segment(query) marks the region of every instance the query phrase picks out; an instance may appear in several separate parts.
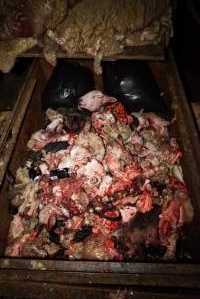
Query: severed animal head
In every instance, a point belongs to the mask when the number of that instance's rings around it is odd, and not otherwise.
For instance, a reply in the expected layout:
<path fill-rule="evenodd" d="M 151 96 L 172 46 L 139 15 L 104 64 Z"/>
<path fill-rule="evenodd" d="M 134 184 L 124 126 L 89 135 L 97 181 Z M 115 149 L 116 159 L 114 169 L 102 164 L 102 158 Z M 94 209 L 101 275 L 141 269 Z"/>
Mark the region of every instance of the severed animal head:
<path fill-rule="evenodd" d="M 128 238 L 130 243 L 135 244 L 143 244 L 147 246 L 151 244 L 151 245 L 155 245 L 158 244 L 159 237 L 158 234 L 158 227 L 160 208 L 159 206 L 155 206 L 151 211 L 145 213 L 141 213 L 139 211 L 136 216 L 130 221 L 129 222 L 125 228 L 126 235 Z"/>
<path fill-rule="evenodd" d="M 94 112 L 99 111 L 100 108 L 106 104 L 113 103 L 117 101 L 114 97 L 110 97 L 103 94 L 101 91 L 97 90 L 92 90 L 94 91 L 91 91 L 86 94 L 79 99 L 79 103 L 78 105 L 79 109 L 86 109 L 90 111 L 90 112 Z"/>

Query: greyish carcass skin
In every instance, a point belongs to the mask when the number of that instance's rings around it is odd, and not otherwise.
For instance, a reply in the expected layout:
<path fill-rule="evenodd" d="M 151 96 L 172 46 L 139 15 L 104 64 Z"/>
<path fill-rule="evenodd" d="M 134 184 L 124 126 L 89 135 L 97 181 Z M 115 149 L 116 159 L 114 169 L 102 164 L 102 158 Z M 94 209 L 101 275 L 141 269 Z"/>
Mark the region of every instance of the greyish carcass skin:
<path fill-rule="evenodd" d="M 114 97 L 110 97 L 105 95 L 100 91 L 96 90 L 92 90 L 94 91 L 91 91 L 86 94 L 79 99 L 79 109 L 84 109 L 82 108 L 89 110 L 90 112 L 94 112 L 99 111 L 99 109 L 103 106 L 107 104 L 116 102 L 117 101 Z"/>

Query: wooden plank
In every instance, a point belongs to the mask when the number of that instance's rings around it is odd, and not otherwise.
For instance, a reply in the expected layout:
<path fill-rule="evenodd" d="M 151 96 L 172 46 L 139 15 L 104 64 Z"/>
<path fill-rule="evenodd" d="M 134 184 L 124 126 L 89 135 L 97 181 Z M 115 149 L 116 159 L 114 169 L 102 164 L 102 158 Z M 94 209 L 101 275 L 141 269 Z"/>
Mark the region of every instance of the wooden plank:
<path fill-rule="evenodd" d="M 193 102 L 191 103 L 193 112 L 195 117 L 196 123 L 198 128 L 199 134 L 200 132 L 200 101 L 196 102 Z"/>
<path fill-rule="evenodd" d="M 200 276 L 195 274 L 189 274 L 191 275 L 183 274 L 173 275 L 172 273 L 168 274 L 160 274 L 159 272 L 156 274 L 136 273 L 132 274 L 112 273 L 95 273 L 56 271 L 34 270 L 24 270 L 2 269 L 0 273 L 0 282 L 7 281 L 5 282 L 9 283 L 13 281 L 21 283 L 24 281 L 27 282 L 31 281 L 35 282 L 48 283 L 59 283 L 63 284 L 67 283 L 73 285 L 83 285 L 100 286 L 104 285 L 115 286 L 122 286 L 126 287 L 130 286 L 145 287 L 172 287 L 200 289 L 199 280 L 200 282 Z"/>
<path fill-rule="evenodd" d="M 21 125 L 28 105 L 33 92 L 34 88 L 36 84 L 36 79 L 32 78 L 28 83 L 24 90 L 23 89 L 22 95 L 20 92 L 19 99 L 18 101 L 17 101 L 12 113 L 12 117 L 8 120 L 7 125 L 7 127 L 5 128 L 0 140 L 0 166 L 1 164 L 0 173 L 0 185 L 2 184 L 3 180 L 11 154 L 15 145 L 19 131 Z"/>
<path fill-rule="evenodd" d="M 92 273 L 96 272 L 100 273 L 137 274 L 163 274 L 186 275 L 200 275 L 200 264 L 196 263 L 179 264 L 175 263 L 165 262 L 158 263 L 126 262 L 114 262 L 92 261 L 77 261 L 55 260 L 26 259 L 21 258 L 19 259 L 0 258 L 0 269 L 18 269 L 22 270 L 26 269 L 31 270 L 58 271 L 62 271 Z"/>
<path fill-rule="evenodd" d="M 35 64 L 33 68 L 31 73 L 31 77 L 27 81 L 30 85 L 30 81 L 35 78 L 37 81 L 32 95 L 30 99 L 28 107 L 24 116 L 23 123 L 20 129 L 15 147 L 10 159 L 9 168 L 12 174 L 15 174 L 17 169 L 26 161 L 27 155 L 27 143 L 33 133 L 42 128 L 45 120 L 44 115 L 44 111 L 42 110 L 41 95 L 42 92 L 46 83 L 46 79 L 44 74 L 41 69 L 39 61 L 35 59 Z"/>
<path fill-rule="evenodd" d="M 164 54 L 164 50 L 163 46 L 159 45 L 147 45 L 145 46 L 141 46 L 129 47 L 125 48 L 123 52 L 122 53 L 103 58 L 103 60 L 108 60 L 129 59 L 150 60 L 164 60 L 165 56 Z M 85 53 L 80 53 L 68 54 L 68 53 L 61 50 L 59 50 L 56 55 L 57 55 L 57 58 L 61 58 L 88 59 L 88 58 L 93 59 L 93 57 Z M 40 58 L 44 57 L 44 55 L 42 49 L 38 47 L 35 47 L 19 55 L 19 57 L 27 57 Z"/>
<path fill-rule="evenodd" d="M 156 286 L 169 287 L 169 286 L 186 288 L 189 287 L 200 288 L 200 265 L 196 264 L 157 263 L 129 263 L 107 262 L 74 261 L 37 260 L 24 259 L 0 259 L 0 280 L 12 281 L 13 279 L 20 282 L 21 280 L 28 281 L 34 281 L 50 283 L 62 283 L 67 282 L 71 284 L 82 284 L 101 285 L 105 284 L 110 285 L 115 285 L 115 284 L 127 286 Z"/>
<path fill-rule="evenodd" d="M 12 115 L 12 112 L 10 111 L 0 111 L 0 141 L 1 139 L 1 135 L 2 137 L 5 132 L 7 127 L 7 123 L 8 123 Z"/>

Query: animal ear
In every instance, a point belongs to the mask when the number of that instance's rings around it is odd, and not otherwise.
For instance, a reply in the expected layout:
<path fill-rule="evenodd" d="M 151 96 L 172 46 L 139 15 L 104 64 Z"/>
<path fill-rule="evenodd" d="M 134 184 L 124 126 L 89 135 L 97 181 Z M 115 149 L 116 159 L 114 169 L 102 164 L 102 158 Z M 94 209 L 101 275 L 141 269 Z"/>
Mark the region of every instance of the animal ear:
<path fill-rule="evenodd" d="M 99 97 L 104 97 L 105 95 L 106 94 L 102 94 L 104 93 L 98 90 L 96 90 L 96 95 L 94 96 Z"/>
<path fill-rule="evenodd" d="M 105 97 L 111 101 L 109 102 L 116 102 L 118 100 L 114 97 L 106 96 Z"/>

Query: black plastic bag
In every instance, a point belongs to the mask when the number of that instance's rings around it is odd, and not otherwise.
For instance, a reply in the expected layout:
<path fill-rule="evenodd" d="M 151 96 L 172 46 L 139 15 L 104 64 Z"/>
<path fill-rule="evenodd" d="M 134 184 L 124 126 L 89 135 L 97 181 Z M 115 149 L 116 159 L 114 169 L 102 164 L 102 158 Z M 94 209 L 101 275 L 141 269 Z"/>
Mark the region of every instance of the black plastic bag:
<path fill-rule="evenodd" d="M 123 103 L 128 113 L 134 111 L 138 111 L 142 109 L 147 112 L 149 111 L 162 113 L 166 112 L 166 107 L 163 99 L 160 94 L 160 91 L 155 80 L 147 63 L 142 61 L 119 60 L 119 61 L 106 62 L 102 62 L 103 68 L 103 72 L 104 90 L 107 95 L 113 96 Z"/>
<path fill-rule="evenodd" d="M 81 66 L 77 63 L 69 63 L 63 60 L 58 60 L 58 63 L 45 87 L 45 88 L 42 94 L 42 106 L 44 110 L 51 108 L 56 109 L 60 107 L 77 107 L 79 98 L 88 92 L 95 89 L 95 85 L 93 75 L 90 69 L 85 66 Z"/>

